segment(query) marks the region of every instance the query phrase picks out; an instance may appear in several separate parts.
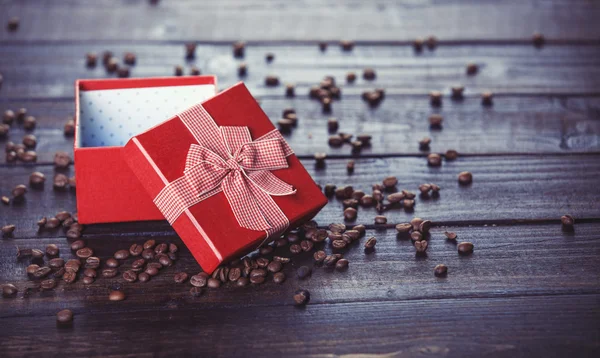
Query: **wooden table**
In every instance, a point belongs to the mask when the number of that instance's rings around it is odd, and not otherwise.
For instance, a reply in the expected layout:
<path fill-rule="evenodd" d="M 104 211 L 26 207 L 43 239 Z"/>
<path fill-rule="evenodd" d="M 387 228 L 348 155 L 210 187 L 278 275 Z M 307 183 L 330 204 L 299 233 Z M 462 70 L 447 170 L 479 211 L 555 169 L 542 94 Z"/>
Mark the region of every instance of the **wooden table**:
<path fill-rule="evenodd" d="M 287 139 L 318 184 L 350 185 L 365 191 L 388 175 L 397 175 L 400 189 L 416 191 L 420 184 L 434 182 L 442 187 L 439 199 L 418 199 L 414 213 L 395 210 L 386 213 L 389 224 L 383 229 L 373 226 L 374 209 L 360 209 L 358 219 L 378 241 L 375 253 L 365 255 L 359 243 L 344 254 L 351 262 L 346 272 L 330 272 L 315 267 L 311 278 L 300 282 L 293 274 L 299 265 L 313 265 L 310 253 L 296 257 L 285 267 L 286 283 L 243 288 L 227 285 L 195 299 L 189 295 L 190 284 L 173 284 L 175 272 L 196 273 L 201 269 L 184 247 L 179 262 L 146 284 L 129 284 L 120 279 L 99 279 L 91 285 L 60 283 L 56 289 L 41 293 L 23 272 L 28 260 L 15 260 L 15 246 L 41 248 L 56 242 L 64 258 L 72 257 L 63 231 L 37 233 L 36 220 L 63 210 L 76 211 L 75 193 L 55 193 L 48 181 L 43 191 L 29 191 L 22 205 L 0 206 L 0 224 L 17 224 L 14 237 L 0 240 L 0 284 L 13 283 L 20 289 L 16 297 L 0 300 L 0 350 L 3 356 L 51 355 L 146 356 L 332 356 L 352 354 L 392 357 L 419 356 L 598 356 L 600 349 L 600 70 L 600 4 L 585 0 L 511 1 L 390 1 L 277 0 L 161 1 L 156 6 L 141 0 L 46 1 L 17 0 L 0 3 L 2 27 L 12 15 L 22 18 L 17 32 L 0 31 L 0 71 L 5 79 L 0 92 L 0 110 L 24 108 L 37 117 L 38 161 L 34 165 L 10 164 L 0 157 L 0 194 L 7 195 L 16 184 L 27 183 L 30 172 L 39 171 L 52 179 L 54 151 L 72 149 L 71 139 L 63 137 L 62 126 L 74 110 L 73 83 L 76 78 L 104 78 L 103 68 L 86 69 L 84 55 L 90 51 L 135 52 L 139 62 L 131 69 L 134 77 L 171 75 L 175 65 L 198 66 L 203 72 L 217 75 L 222 89 L 239 81 L 231 48 L 233 41 L 247 40 L 248 86 L 275 123 L 286 106 L 296 108 L 300 124 Z M 165 222 L 87 226 L 83 237 L 101 258 L 148 238 L 184 245 Z M 342 100 L 334 102 L 332 116 L 339 119 L 341 132 L 372 134 L 372 146 L 354 158 L 349 147 L 329 148 L 326 120 L 318 102 L 308 99 L 308 88 L 330 74 L 342 84 Z M 414 215 L 434 221 L 427 258 L 416 257 L 410 240 L 398 239 L 392 224 L 409 221 Z M 426 135 L 432 137 L 431 152 L 459 151 L 459 158 L 438 168 L 429 167 L 417 141 Z M 343 221 L 341 202 L 334 198 L 316 218 L 320 226 Z M 475 244 L 475 254 L 462 258 L 442 233 L 447 230 Z M 362 91 L 383 87 L 387 96 L 379 108 L 371 109 L 360 99 Z M 277 74 L 284 83 L 296 83 L 297 97 L 285 98 L 283 87 L 264 87 L 264 76 Z M 433 34 L 439 38 L 439 47 L 415 55 L 411 40 Z M 55 314 L 64 307 L 75 311 L 72 329 L 57 329 Z M 293 306 L 292 293 L 302 287 L 312 293 L 310 304 L 302 309 Z M 199 42 L 196 61 L 184 61 L 184 42 Z M 568 212 L 577 219 L 574 233 L 561 230 L 560 217 Z M 427 95 L 432 89 L 444 92 L 443 107 L 431 108 Z M 444 115 L 443 130 L 430 130 L 427 119 L 432 112 Z M 128 295 L 124 302 L 108 302 L 107 290 L 121 287 Z M 457 185 L 457 173 L 471 170 L 475 180 L 469 188 Z M 459 83 L 466 87 L 464 101 L 451 101 L 450 86 Z M 315 170 L 312 156 L 316 151 L 328 153 L 326 169 Z M 493 107 L 482 107 L 479 96 L 486 89 L 495 93 Z M 336 42 L 343 38 L 357 41 L 353 52 L 342 52 Z M 534 30 L 545 34 L 546 45 L 536 49 L 530 40 Z M 377 81 L 367 83 L 360 76 L 365 66 L 377 70 Z M 447 278 L 435 278 L 432 268 L 442 262 L 450 268 Z M 27 132 L 13 124 L 9 140 L 18 141 Z M 464 66 L 471 61 L 479 65 L 479 74 L 467 77 Z M 343 82 L 347 71 L 356 71 L 360 77 L 352 86 Z M 345 165 L 350 158 L 357 160 L 355 174 L 347 175 Z M 326 52 L 318 51 L 319 40 L 331 43 Z M 267 51 L 276 54 L 273 64 L 264 63 Z"/>

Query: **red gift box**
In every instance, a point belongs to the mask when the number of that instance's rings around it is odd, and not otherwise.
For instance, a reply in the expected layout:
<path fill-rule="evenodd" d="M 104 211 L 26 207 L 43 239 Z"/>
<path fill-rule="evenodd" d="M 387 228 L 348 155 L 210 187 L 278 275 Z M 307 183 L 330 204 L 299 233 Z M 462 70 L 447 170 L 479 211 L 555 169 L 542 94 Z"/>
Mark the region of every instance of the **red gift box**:
<path fill-rule="evenodd" d="M 255 249 L 268 238 L 273 238 L 286 228 L 276 225 L 266 201 L 272 200 L 287 222 L 285 227 L 294 227 L 315 216 L 327 202 L 326 198 L 242 82 L 208 100 L 131 139 L 123 148 L 123 157 L 157 205 L 162 206 L 163 213 L 204 270 L 210 273 L 223 262 Z M 292 194 L 270 195 L 263 202 L 262 191 L 255 191 L 263 174 L 280 184 L 281 193 L 291 187 L 296 191 Z M 249 226 L 241 226 L 254 202 L 238 205 L 235 201 L 249 199 L 236 197 L 237 190 L 251 190 L 262 213 L 250 217 Z M 216 191 L 204 196 L 202 201 L 197 202 L 199 193 L 189 193 L 200 187 L 210 188 L 214 180 Z M 260 224 L 263 213 L 267 221 L 277 227 L 271 230 L 247 228 Z M 180 182 L 184 191 L 175 193 L 168 190 Z M 262 171 L 238 170 L 238 165 L 254 169 L 276 167 Z M 231 178 L 237 178 L 249 186 L 242 188 L 235 186 L 240 183 Z M 249 136 L 242 140 L 243 127 L 247 127 Z M 205 165 L 208 169 L 200 174 L 196 170 Z M 172 215 L 174 206 L 179 208 L 179 215 Z M 182 208 L 177 205 L 187 200 L 192 200 Z M 225 148 L 229 154 L 219 153 L 218 148 Z M 255 156 L 243 157 L 248 153 L 260 153 Z M 169 202 L 170 208 L 164 209 L 165 201 Z M 218 169 L 206 163 L 217 163 Z M 218 152 L 223 160 L 214 157 Z M 197 118 L 209 117 L 203 122 Z"/>
<path fill-rule="evenodd" d="M 77 204 L 79 221 L 84 224 L 152 220 L 164 220 L 163 216 L 123 159 L 121 154 L 123 145 L 134 135 L 162 122 L 167 118 L 195 104 L 213 96 L 216 92 L 216 78 L 212 76 L 194 76 L 139 79 L 80 80 L 76 81 L 76 103 L 74 151 L 77 186 Z"/>

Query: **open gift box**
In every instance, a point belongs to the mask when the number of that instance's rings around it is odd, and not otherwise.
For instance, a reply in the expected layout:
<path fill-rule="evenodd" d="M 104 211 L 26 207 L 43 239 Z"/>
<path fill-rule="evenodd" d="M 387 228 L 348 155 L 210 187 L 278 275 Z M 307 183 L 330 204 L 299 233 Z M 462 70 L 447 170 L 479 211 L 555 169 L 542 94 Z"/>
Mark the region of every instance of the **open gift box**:
<path fill-rule="evenodd" d="M 123 149 L 122 155 L 143 187 L 206 272 L 210 273 L 222 263 L 255 249 L 269 240 L 276 238 L 287 229 L 295 227 L 315 216 L 327 202 L 326 198 L 275 127 L 243 84 L 239 83 L 200 104 L 195 105 L 164 122 L 140 134 L 133 136 Z"/>
<path fill-rule="evenodd" d="M 169 77 L 161 78 L 82 80 L 76 81 L 76 99 L 74 153 L 77 182 L 77 205 L 79 221 L 83 224 L 154 220 L 164 220 L 164 217 L 154 204 L 151 198 L 122 158 L 122 146 L 133 136 L 143 132 L 191 106 L 216 95 L 216 78 L 212 76 L 191 76 L 189 77 Z"/>

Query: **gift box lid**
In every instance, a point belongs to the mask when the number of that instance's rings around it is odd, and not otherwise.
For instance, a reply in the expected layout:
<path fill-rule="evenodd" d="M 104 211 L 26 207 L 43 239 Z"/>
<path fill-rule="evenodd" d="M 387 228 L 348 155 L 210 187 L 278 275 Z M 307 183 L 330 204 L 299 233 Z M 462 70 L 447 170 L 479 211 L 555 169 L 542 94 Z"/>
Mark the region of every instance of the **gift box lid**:
<path fill-rule="evenodd" d="M 326 198 L 242 82 L 130 139 L 123 149 L 123 157 L 146 190 L 205 271 L 210 273 L 221 263 L 256 248 L 268 238 L 274 238 L 287 228 L 296 226 L 313 217 L 327 202 Z"/>

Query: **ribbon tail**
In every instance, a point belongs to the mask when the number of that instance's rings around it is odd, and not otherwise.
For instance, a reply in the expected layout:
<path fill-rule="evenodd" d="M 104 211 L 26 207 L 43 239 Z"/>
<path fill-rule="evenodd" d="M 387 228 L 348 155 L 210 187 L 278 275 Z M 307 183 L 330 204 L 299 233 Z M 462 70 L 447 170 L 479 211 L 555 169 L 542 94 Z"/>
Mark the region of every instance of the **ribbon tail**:
<path fill-rule="evenodd" d="M 270 228 L 266 230 L 267 232 L 267 237 L 265 241 L 269 238 L 282 233 L 289 227 L 289 220 L 282 211 L 272 197 L 255 184 L 249 182 L 249 190 L 260 205 L 263 216 L 268 222 L 270 224 Z"/>
<path fill-rule="evenodd" d="M 260 231 L 265 231 L 270 230 L 271 226 L 263 214 L 261 207 L 264 203 L 256 199 L 253 194 L 249 189 L 252 184 L 248 182 L 240 171 L 234 171 L 225 177 L 221 185 L 222 190 L 228 201 L 234 215 L 240 226 L 251 230 Z"/>
<path fill-rule="evenodd" d="M 287 183 L 280 179 L 271 172 L 269 171 L 254 171 L 247 174 L 251 181 L 263 191 L 269 195 L 276 196 L 283 196 L 295 194 L 296 190 L 294 186 Z"/>

